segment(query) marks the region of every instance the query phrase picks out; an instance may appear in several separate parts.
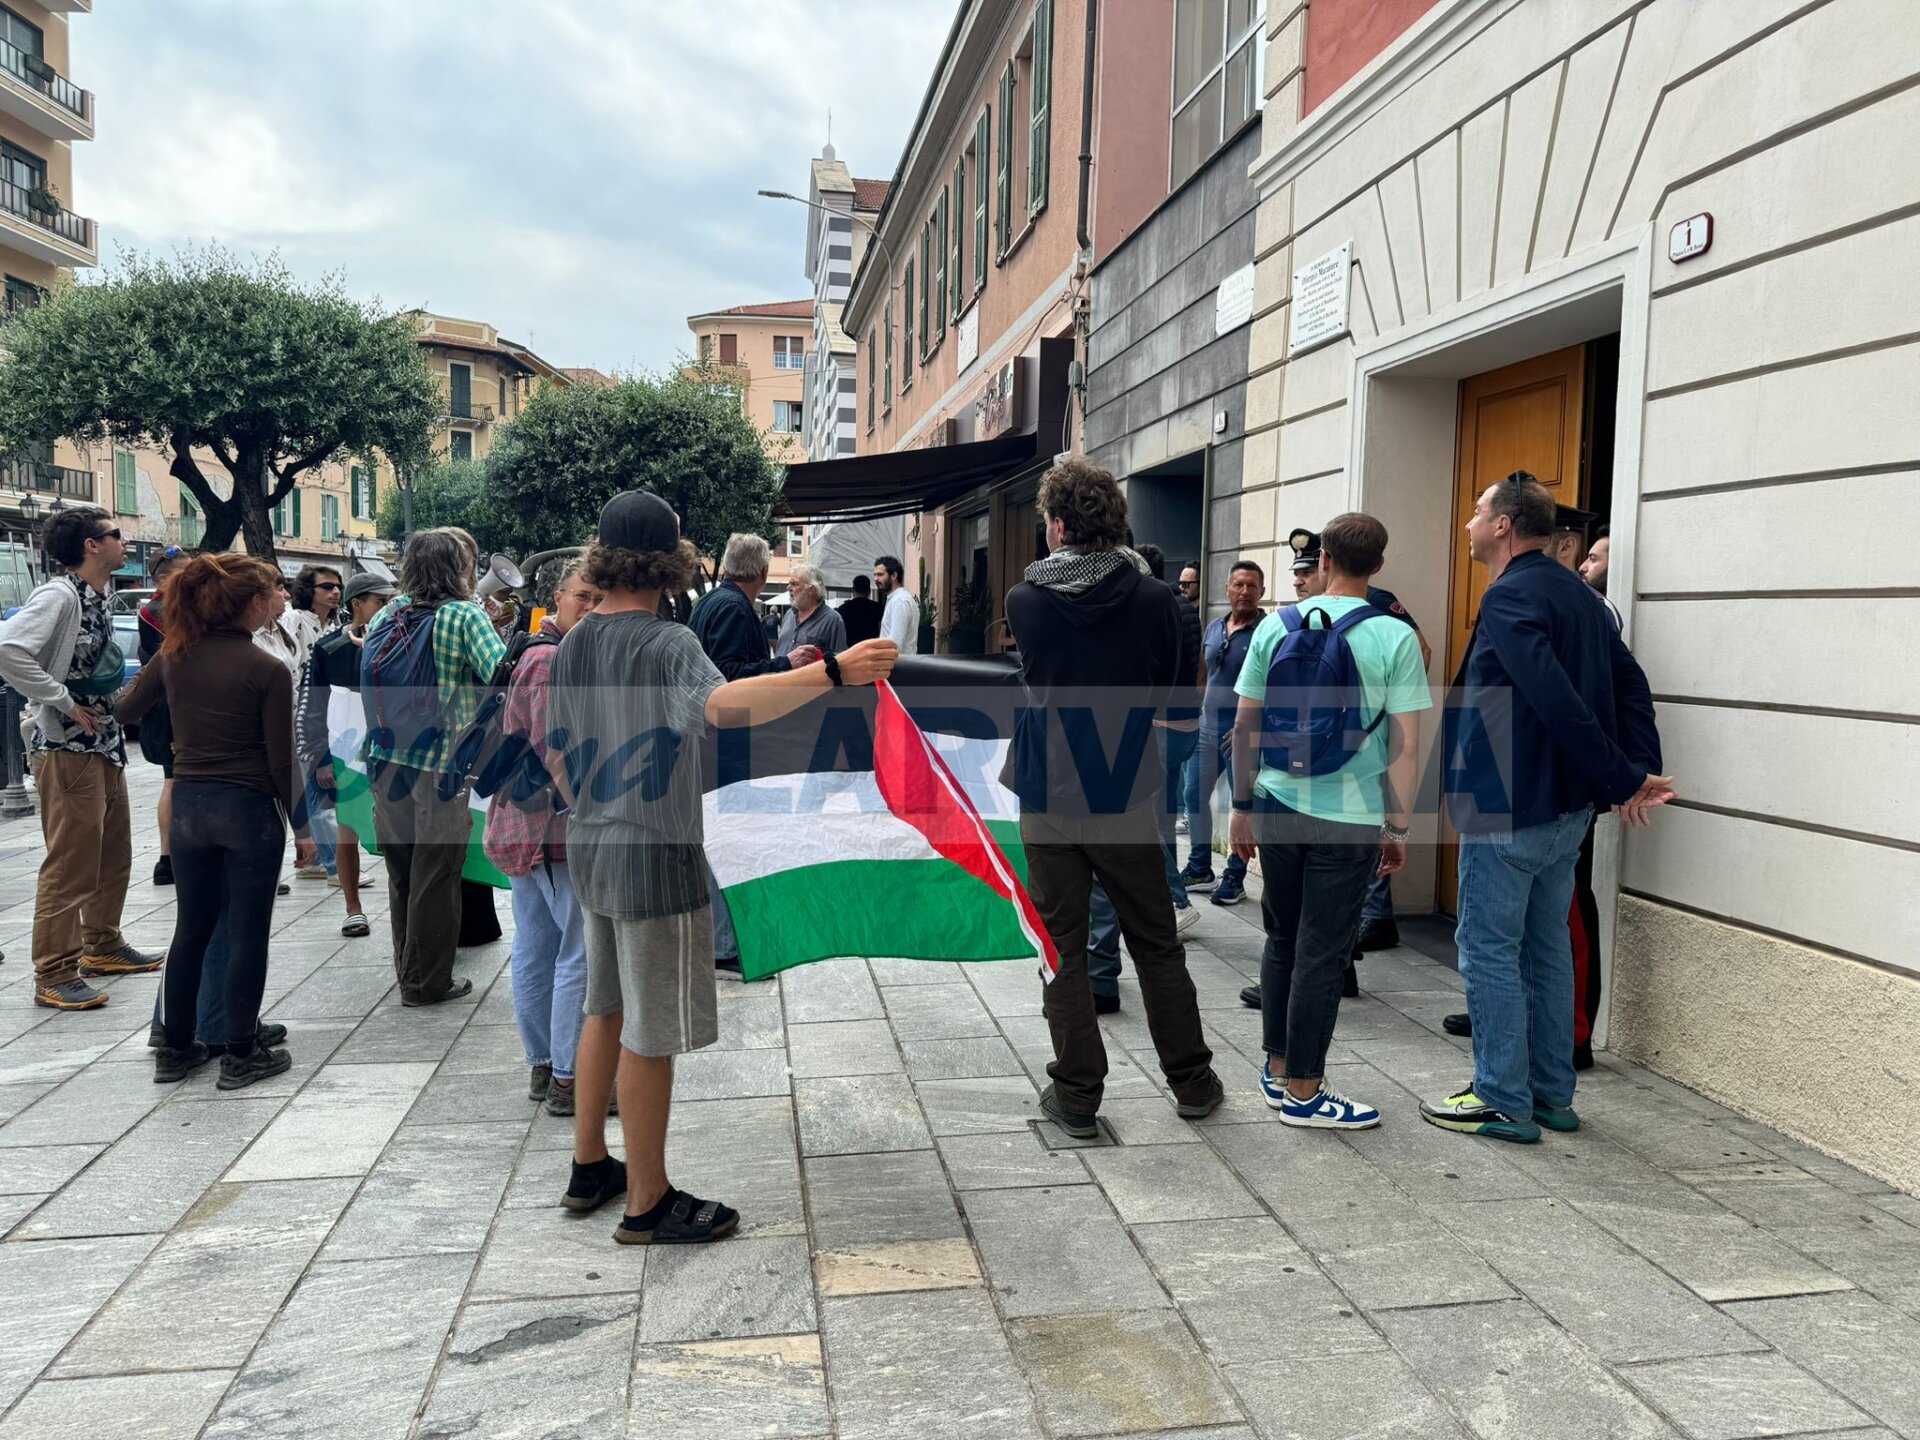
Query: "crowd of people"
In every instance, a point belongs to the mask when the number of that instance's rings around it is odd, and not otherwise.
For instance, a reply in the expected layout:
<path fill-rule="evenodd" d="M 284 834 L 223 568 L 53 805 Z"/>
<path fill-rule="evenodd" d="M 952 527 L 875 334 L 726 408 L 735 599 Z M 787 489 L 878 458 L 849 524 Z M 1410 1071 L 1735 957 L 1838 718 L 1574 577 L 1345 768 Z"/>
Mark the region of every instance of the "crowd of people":
<path fill-rule="evenodd" d="M 510 982 L 531 1100 L 576 1126 L 566 1208 L 584 1212 L 622 1200 L 621 1243 L 699 1243 L 731 1233 L 738 1212 L 673 1185 L 664 1163 L 674 1059 L 718 1038 L 716 971 L 740 970 L 738 939 L 704 852 L 697 739 L 711 727 L 770 723 L 837 686 L 874 683 L 918 647 L 919 612 L 898 557 L 882 556 L 837 609 L 817 568 L 794 566 L 787 613 L 771 638 L 755 608 L 771 567 L 765 539 L 736 534 L 721 554 L 720 580 L 678 624 L 664 602 L 685 594 L 699 560 L 665 500 L 633 490 L 611 498 L 587 547 L 559 567 L 543 619 L 525 630 L 476 594 L 479 548 L 458 528 L 421 530 L 406 541 L 397 581 L 312 566 L 293 579 L 247 555 L 165 552 L 140 623 L 144 668 L 123 691 L 104 598 L 125 543 L 107 512 L 74 506 L 47 525 L 46 554 L 62 568 L 0 632 L 0 673 L 22 696 L 46 842 L 34 922 L 35 1003 L 65 1010 L 107 1003 L 96 977 L 165 969 L 151 1036 L 157 1082 L 175 1083 L 218 1058 L 220 1089 L 239 1089 L 290 1067 L 285 1027 L 261 1021 L 275 900 L 291 835 L 295 881 L 327 881 L 342 892 L 345 938 L 368 938 L 360 836 L 337 818 L 350 786 L 365 783 L 389 902 L 394 977 L 404 1006 L 438 1005 L 471 994 L 455 951 L 491 911 L 491 891 L 470 881 L 480 752 L 512 760 L 487 767 L 481 849 L 509 884 L 514 921 Z M 1077 458 L 1055 466 L 1039 488 L 1047 548 L 1005 599 L 1024 695 L 1002 781 L 1018 799 L 1029 892 L 1059 957 L 1042 1003 L 1054 1050 L 1041 1109 L 1071 1136 L 1096 1136 L 1107 1065 L 1098 1017 L 1119 1009 L 1120 941 L 1133 961 L 1148 1030 L 1179 1115 L 1205 1117 L 1224 1100 L 1184 957 L 1197 893 L 1236 905 L 1257 856 L 1266 950 L 1246 1001 L 1263 1012 L 1262 1096 L 1288 1126 L 1345 1130 L 1379 1123 L 1379 1110 L 1326 1084 L 1326 1056 L 1361 954 L 1398 942 L 1390 887 L 1411 839 L 1431 651 L 1406 607 L 1376 584 L 1390 538 L 1377 518 L 1354 512 L 1289 537 L 1294 603 L 1266 611 L 1263 568 L 1244 558 L 1227 569 L 1224 612 L 1203 625 L 1201 572 L 1133 542 L 1123 490 L 1111 474 Z M 1490 581 L 1447 705 L 1439 751 L 1447 818 L 1460 837 L 1458 948 L 1469 1008 L 1447 1026 L 1474 1038 L 1472 1083 L 1420 1107 L 1433 1125 L 1520 1142 L 1579 1125 L 1572 1103 L 1598 982 L 1590 873 L 1596 811 L 1639 825 L 1670 796 L 1647 685 L 1604 598 L 1608 545 L 1523 471 L 1485 490 L 1466 530 Z M 124 725 L 163 772 L 155 884 L 178 887 L 176 928 L 165 958 L 139 952 L 119 930 L 132 857 Z M 335 755 L 332 716 L 342 702 L 368 726 L 358 755 Z M 654 744 L 647 784 L 612 783 L 640 739 Z M 1224 787 L 1229 819 L 1223 868 L 1215 874 L 1214 805 Z M 619 1116 L 626 1160 L 608 1153 L 608 1115 Z"/>

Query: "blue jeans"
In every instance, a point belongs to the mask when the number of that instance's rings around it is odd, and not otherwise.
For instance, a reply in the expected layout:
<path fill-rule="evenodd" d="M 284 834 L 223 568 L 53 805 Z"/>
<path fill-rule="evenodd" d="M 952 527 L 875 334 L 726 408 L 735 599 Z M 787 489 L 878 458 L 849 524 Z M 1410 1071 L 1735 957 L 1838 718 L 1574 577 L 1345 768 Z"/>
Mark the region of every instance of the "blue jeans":
<path fill-rule="evenodd" d="M 1393 920 L 1395 916 L 1392 896 L 1391 877 L 1379 876 L 1369 885 L 1363 904 L 1361 914 L 1362 923 L 1377 920 Z"/>
<path fill-rule="evenodd" d="M 1121 966 L 1120 949 L 1121 931 L 1116 909 L 1097 879 L 1091 886 L 1089 909 L 1089 936 L 1087 950 L 1087 969 L 1091 989 L 1096 996 L 1117 996 Z"/>
<path fill-rule="evenodd" d="M 1185 909 L 1190 901 L 1181 876 L 1182 868 L 1178 858 L 1175 825 L 1181 797 L 1181 787 L 1184 773 L 1197 748 L 1199 732 L 1160 728 L 1155 732 L 1158 737 L 1166 780 L 1163 802 L 1158 808 L 1157 827 L 1165 861 L 1165 870 L 1175 909 Z"/>
<path fill-rule="evenodd" d="M 510 877 L 515 930 L 511 960 L 514 1008 L 528 1066 L 551 1064 L 554 1078 L 571 1081 L 582 1020 L 586 981 L 586 947 L 583 918 L 566 864 L 541 862 L 527 875 Z"/>
<path fill-rule="evenodd" d="M 1231 761 L 1232 734 L 1216 735 L 1207 730 L 1204 724 L 1197 734 L 1197 747 L 1189 770 L 1190 780 L 1187 796 L 1190 831 L 1189 868 L 1212 870 L 1213 814 L 1212 801 L 1220 781 L 1225 778 L 1230 795 L 1232 788 Z M 1225 864 L 1225 874 L 1243 878 L 1247 867 L 1243 859 L 1229 854 Z"/>
<path fill-rule="evenodd" d="M 1459 915 L 1455 939 L 1474 1033 L 1475 1091 L 1483 1102 L 1514 1119 L 1530 1119 L 1535 1105 L 1570 1106 L 1575 1090 L 1572 949 L 1567 919 L 1574 889 L 1575 868 L 1591 811 L 1584 809 L 1506 834 L 1463 836 L 1459 851 Z"/>
<path fill-rule="evenodd" d="M 715 960 L 738 960 L 740 955 L 739 946 L 730 911 L 716 878 L 709 865 L 707 872 L 713 933 L 713 953 Z"/>
<path fill-rule="evenodd" d="M 338 821 L 335 812 L 335 792 L 319 782 L 317 776 L 309 774 L 305 788 L 305 801 L 310 836 L 316 845 L 316 862 L 330 875 L 337 874 Z"/>

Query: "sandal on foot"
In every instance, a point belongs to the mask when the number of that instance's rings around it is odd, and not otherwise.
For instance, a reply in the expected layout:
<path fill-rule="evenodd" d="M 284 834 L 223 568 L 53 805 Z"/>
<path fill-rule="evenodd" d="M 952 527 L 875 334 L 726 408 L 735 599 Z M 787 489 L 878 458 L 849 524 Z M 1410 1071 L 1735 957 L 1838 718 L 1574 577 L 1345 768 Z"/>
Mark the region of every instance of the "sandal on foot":
<path fill-rule="evenodd" d="M 684 1191 L 671 1190 L 646 1216 L 626 1216 L 614 1232 L 614 1239 L 621 1244 L 701 1244 L 722 1239 L 737 1230 L 740 1217 L 738 1212 L 716 1201 L 702 1200 Z"/>
<path fill-rule="evenodd" d="M 364 914 L 356 912 L 348 914 L 341 930 L 341 934 L 346 937 L 367 937 L 370 933 L 370 923 Z"/>

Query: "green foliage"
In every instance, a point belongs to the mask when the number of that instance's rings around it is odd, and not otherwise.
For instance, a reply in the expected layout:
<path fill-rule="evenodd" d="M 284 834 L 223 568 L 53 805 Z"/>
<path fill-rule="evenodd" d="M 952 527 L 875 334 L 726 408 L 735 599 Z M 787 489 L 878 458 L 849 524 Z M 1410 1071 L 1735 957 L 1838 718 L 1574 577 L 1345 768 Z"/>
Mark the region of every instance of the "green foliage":
<path fill-rule="evenodd" d="M 408 315 L 385 315 L 344 295 L 337 276 L 303 287 L 275 257 L 248 264 L 217 248 L 184 252 L 172 260 L 130 256 L 98 282 L 63 287 L 7 324 L 0 338 L 11 357 L 0 369 L 0 450 L 13 451 L 58 437 L 171 447 L 174 473 L 204 509 L 208 548 L 226 548 L 244 527 L 249 550 L 271 559 L 273 544 L 268 512 L 308 470 L 342 455 L 384 456 L 404 474 L 429 464 L 432 426 L 441 407 Z M 195 448 L 227 471 L 226 498 L 209 482 Z"/>
<path fill-rule="evenodd" d="M 517 555 L 579 543 L 592 533 L 604 502 L 623 489 L 647 488 L 666 498 L 680 515 L 683 532 L 703 554 L 716 561 L 732 532 L 753 532 L 773 540 L 782 480 L 761 449 L 761 438 L 741 412 L 738 397 L 700 379 L 677 376 L 627 378 L 614 387 L 547 387 L 497 437 L 488 459 L 490 514 L 498 519 L 501 547 Z"/>
<path fill-rule="evenodd" d="M 474 535 L 483 554 L 508 547 L 489 488 L 488 468 L 482 461 L 458 460 L 445 462 L 415 479 L 412 500 L 412 519 L 414 530 L 445 526 L 461 526 Z M 377 524 L 380 537 L 399 544 L 406 538 L 405 510 L 406 498 L 400 485 L 388 485 L 382 494 Z"/>

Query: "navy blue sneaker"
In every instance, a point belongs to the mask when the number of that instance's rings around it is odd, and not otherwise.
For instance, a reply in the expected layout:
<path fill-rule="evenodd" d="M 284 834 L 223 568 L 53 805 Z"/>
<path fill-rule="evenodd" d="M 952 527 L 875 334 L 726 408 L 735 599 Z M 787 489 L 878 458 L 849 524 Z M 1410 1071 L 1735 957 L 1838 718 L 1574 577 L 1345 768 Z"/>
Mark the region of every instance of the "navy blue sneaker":
<path fill-rule="evenodd" d="M 1212 904 L 1226 906 L 1238 904 L 1244 897 L 1244 885 L 1240 876 L 1232 872 L 1228 872 L 1220 880 L 1212 896 Z"/>

